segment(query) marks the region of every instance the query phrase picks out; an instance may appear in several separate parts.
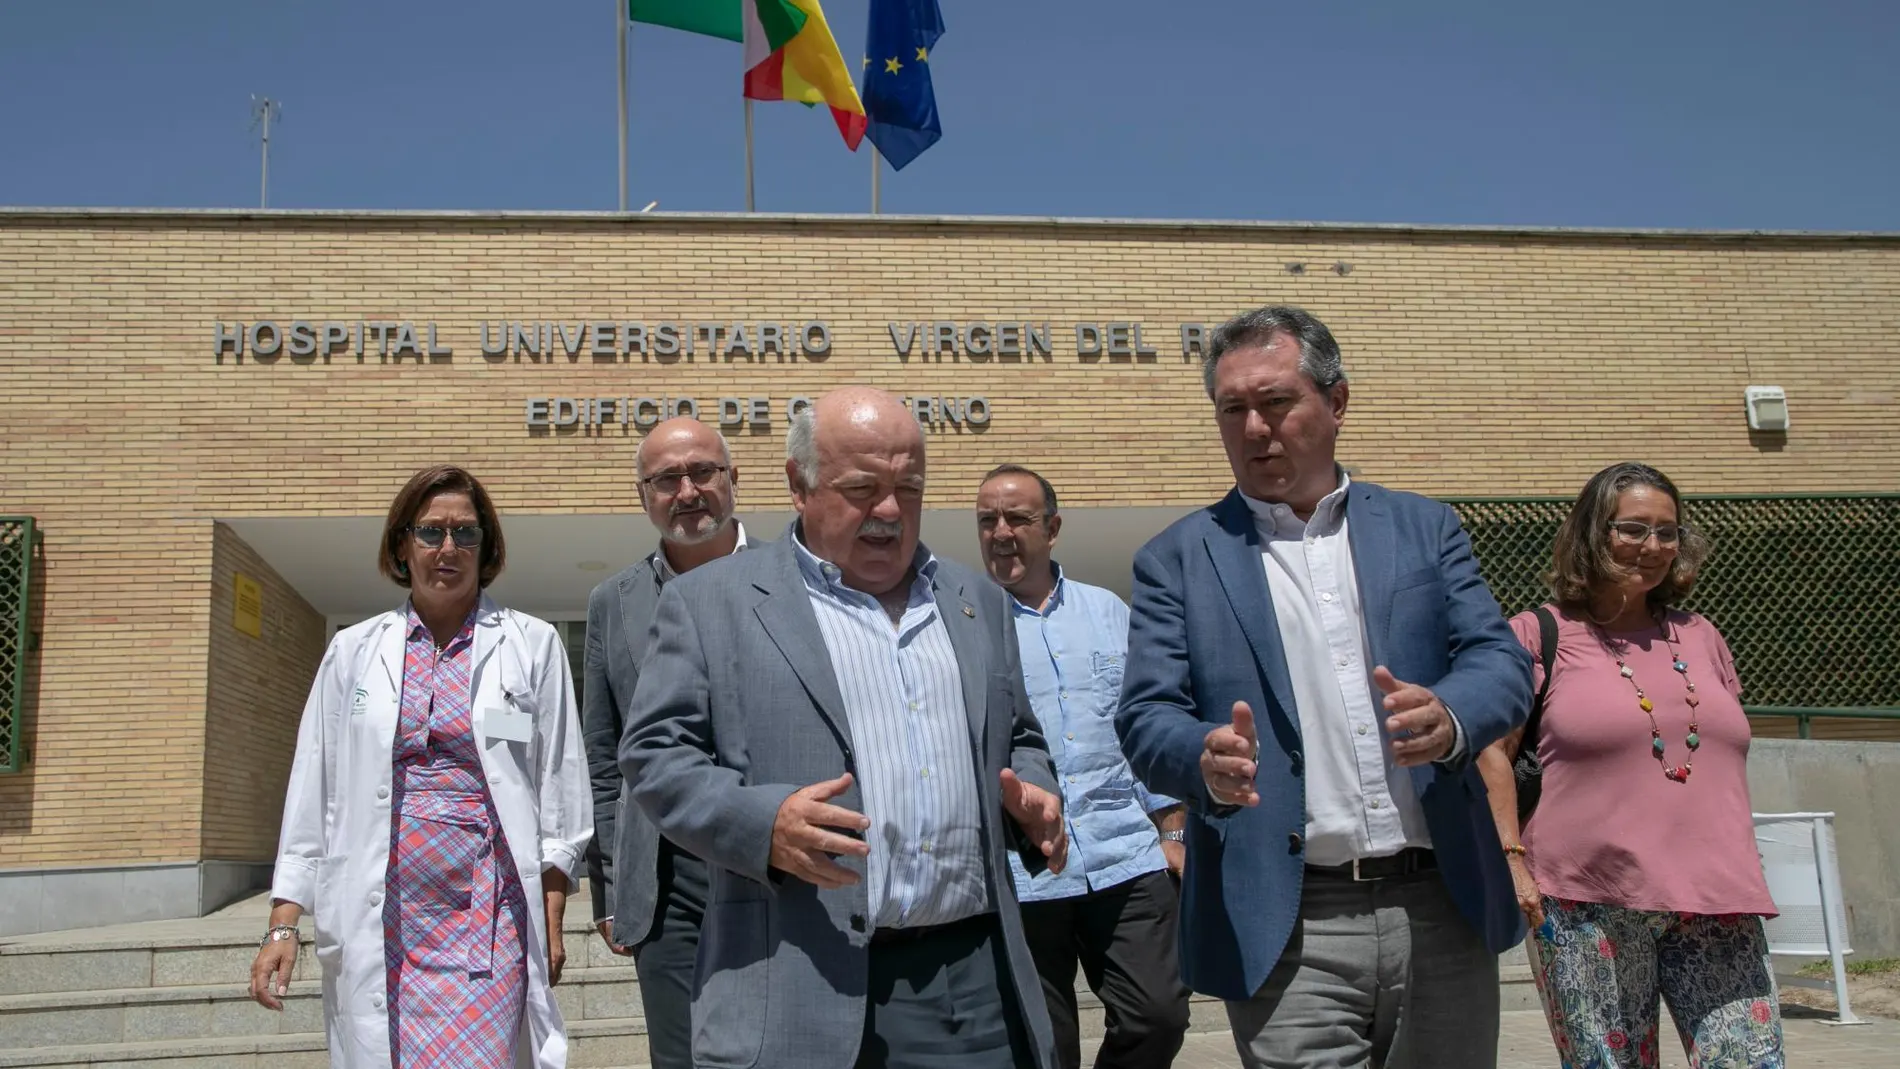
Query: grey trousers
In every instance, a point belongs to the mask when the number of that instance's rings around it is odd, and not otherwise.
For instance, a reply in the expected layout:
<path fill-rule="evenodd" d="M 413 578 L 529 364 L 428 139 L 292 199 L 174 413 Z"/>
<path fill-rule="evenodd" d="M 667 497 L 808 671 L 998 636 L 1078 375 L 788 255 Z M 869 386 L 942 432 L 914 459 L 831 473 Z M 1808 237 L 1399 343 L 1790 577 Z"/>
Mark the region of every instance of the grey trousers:
<path fill-rule="evenodd" d="M 1226 1003 L 1242 1064 L 1249 1069 L 1469 1069 L 1497 1064 L 1499 999 L 1497 959 L 1456 909 L 1437 872 L 1363 883 L 1308 873 L 1295 930 L 1278 964 L 1253 998 Z"/>
<path fill-rule="evenodd" d="M 709 890 L 709 875 L 704 862 L 663 839 L 660 843 L 657 872 L 659 889 L 653 920 L 647 938 L 635 948 L 635 959 L 647 1031 L 651 1069 L 693 1069 L 691 1012 L 697 953 Z"/>
<path fill-rule="evenodd" d="M 864 1028 L 856 1069 L 1020 1069 L 1038 1064 L 1010 976 L 1006 946 L 997 916 L 991 913 L 931 928 L 904 931 L 887 942 L 875 936 L 869 954 L 869 977 Z"/>

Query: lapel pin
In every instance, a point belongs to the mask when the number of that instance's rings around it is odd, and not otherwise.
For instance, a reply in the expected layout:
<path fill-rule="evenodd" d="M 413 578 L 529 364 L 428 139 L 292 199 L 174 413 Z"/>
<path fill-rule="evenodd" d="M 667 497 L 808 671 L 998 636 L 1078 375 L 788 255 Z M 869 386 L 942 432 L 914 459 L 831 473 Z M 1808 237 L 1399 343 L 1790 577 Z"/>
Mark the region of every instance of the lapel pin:
<path fill-rule="evenodd" d="M 963 614 L 967 617 L 974 618 L 976 614 L 973 608 L 967 605 L 962 607 Z"/>

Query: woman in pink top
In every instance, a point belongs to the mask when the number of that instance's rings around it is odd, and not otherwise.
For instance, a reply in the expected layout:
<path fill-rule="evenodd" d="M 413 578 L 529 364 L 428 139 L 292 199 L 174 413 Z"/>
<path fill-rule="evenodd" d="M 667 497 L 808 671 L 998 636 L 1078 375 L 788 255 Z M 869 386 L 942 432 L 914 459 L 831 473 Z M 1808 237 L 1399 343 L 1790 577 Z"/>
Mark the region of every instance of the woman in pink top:
<path fill-rule="evenodd" d="M 1756 852 L 1746 776 L 1750 731 L 1739 701 L 1741 690 L 1726 643 L 1709 620 L 1671 607 L 1687 595 L 1709 546 L 1685 521 L 1677 488 L 1656 468 L 1627 462 L 1602 470 L 1586 484 L 1555 540 L 1550 581 L 1558 638 L 1540 723 L 1529 744 L 1543 766 L 1541 797 L 1520 834 L 1513 766 L 1522 731 L 1487 749 L 1478 759 L 1532 935 L 1529 948 L 1536 982 L 1565 1069 L 1656 1067 L 1659 998 L 1668 1004 L 1691 1064 L 1780 1069 L 1784 1064 L 1778 1001 L 1761 918 L 1775 914 Z M 1533 687 L 1545 686 L 1540 623 L 1532 610 L 1510 622 L 1535 659 Z"/>

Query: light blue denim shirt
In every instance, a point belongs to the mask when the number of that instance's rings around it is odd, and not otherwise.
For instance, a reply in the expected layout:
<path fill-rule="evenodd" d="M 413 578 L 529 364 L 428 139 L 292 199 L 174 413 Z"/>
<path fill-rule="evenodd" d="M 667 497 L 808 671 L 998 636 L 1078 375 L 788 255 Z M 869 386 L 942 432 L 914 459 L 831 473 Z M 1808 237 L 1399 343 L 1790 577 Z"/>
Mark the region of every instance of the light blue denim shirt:
<path fill-rule="evenodd" d="M 1068 864 L 1060 874 L 1045 872 L 1032 878 L 1013 853 L 1010 862 L 1019 898 L 1025 902 L 1061 899 L 1107 888 L 1167 867 L 1150 813 L 1177 804 L 1174 799 L 1148 792 L 1136 779 L 1122 753 L 1114 727 L 1126 657 L 1129 609 L 1113 592 L 1063 578 L 1058 565 L 1056 586 L 1043 612 L 1012 600 L 1026 691 L 1048 743 L 1062 789 L 1069 841 Z"/>

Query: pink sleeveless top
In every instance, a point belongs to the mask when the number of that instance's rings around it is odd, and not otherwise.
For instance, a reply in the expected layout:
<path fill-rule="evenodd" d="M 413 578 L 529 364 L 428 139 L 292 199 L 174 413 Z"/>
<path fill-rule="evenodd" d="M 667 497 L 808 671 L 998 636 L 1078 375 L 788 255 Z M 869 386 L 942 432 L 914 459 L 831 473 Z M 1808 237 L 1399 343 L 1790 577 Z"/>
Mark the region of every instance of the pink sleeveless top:
<path fill-rule="evenodd" d="M 1554 671 L 1539 731 L 1537 753 L 1545 768 L 1540 804 L 1522 835 L 1530 870 L 1544 895 L 1664 913 L 1775 915 L 1754 839 L 1745 765 L 1751 738 L 1731 653 L 1715 627 L 1699 615 L 1671 611 L 1666 622 L 1701 702 L 1694 709 L 1700 742 L 1686 783 L 1665 778 L 1663 764 L 1680 766 L 1690 755 L 1685 742 L 1691 717 L 1683 674 L 1674 670 L 1671 652 L 1656 628 L 1607 634 L 1558 610 L 1559 638 Z M 1650 721 L 1616 662 L 1615 643 L 1653 707 L 1666 749 L 1663 762 L 1653 755 Z M 1520 642 L 1539 659 L 1541 643 L 1536 616 L 1528 610 L 1509 621 Z M 1543 685 L 1542 662 L 1533 668 L 1533 688 Z"/>

